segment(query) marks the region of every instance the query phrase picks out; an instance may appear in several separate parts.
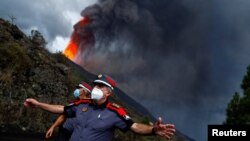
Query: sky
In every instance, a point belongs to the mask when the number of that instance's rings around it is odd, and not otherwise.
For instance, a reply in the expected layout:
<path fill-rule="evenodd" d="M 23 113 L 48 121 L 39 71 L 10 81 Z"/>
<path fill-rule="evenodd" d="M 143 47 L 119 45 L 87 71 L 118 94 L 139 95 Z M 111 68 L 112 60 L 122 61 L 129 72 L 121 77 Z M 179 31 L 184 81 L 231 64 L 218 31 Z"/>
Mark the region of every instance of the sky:
<path fill-rule="evenodd" d="M 45 38 L 48 43 L 47 48 L 52 52 L 62 51 L 68 43 L 71 33 L 73 30 L 73 25 L 79 20 L 81 16 L 80 14 L 81 10 L 87 6 L 93 4 L 98 0 L 73 0 L 69 3 L 68 1 L 64 0 L 57 0 L 59 1 L 53 0 L 46 1 L 40 0 L 32 0 L 34 1 L 28 0 L 1 0 L 0 5 L 0 16 L 5 19 L 10 20 L 11 15 L 17 18 L 13 21 L 24 32 L 28 35 L 30 35 L 31 30 L 39 30 Z"/>
<path fill-rule="evenodd" d="M 81 16 L 89 16 L 93 21 L 86 27 L 79 27 L 79 34 L 86 32 L 86 29 L 90 30 L 95 40 L 94 45 L 86 48 L 82 42 L 80 48 L 84 48 L 78 55 L 74 61 L 93 73 L 105 73 L 111 75 L 118 83 L 118 87 L 147 108 L 152 112 L 154 116 L 162 116 L 164 121 L 174 123 L 179 131 L 198 141 L 207 141 L 207 124 L 221 124 L 225 118 L 225 109 L 232 96 L 236 91 L 241 92 L 240 85 L 243 77 L 246 71 L 246 67 L 250 64 L 250 23 L 249 10 L 250 2 L 246 0 L 212 0 L 208 1 L 186 0 L 155 0 L 152 4 L 152 0 L 98 0 L 74 0 L 70 1 L 62 0 L 52 0 L 48 1 L 38 0 L 0 0 L 0 16 L 6 19 L 10 19 L 9 16 L 15 16 L 17 19 L 13 22 L 20 27 L 25 33 L 29 34 L 32 29 L 38 29 L 44 36 L 48 43 L 47 48 L 52 52 L 63 50 L 66 45 L 73 30 L 73 25 L 79 20 Z"/>

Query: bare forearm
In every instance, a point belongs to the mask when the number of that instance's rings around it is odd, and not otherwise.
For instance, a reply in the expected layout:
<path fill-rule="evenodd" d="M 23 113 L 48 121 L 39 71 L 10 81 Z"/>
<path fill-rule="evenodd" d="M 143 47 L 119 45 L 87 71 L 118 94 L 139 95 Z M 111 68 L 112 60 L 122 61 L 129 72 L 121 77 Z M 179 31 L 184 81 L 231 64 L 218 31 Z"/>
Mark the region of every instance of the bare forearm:
<path fill-rule="evenodd" d="M 147 135 L 152 135 L 152 132 L 153 126 L 148 125 L 139 123 L 135 123 L 131 126 L 131 130 L 136 133 L 138 134 Z"/>
<path fill-rule="evenodd" d="M 59 126 L 64 122 L 65 118 L 65 116 L 64 115 L 60 115 L 51 127 L 55 128 Z"/>
<path fill-rule="evenodd" d="M 49 112 L 58 114 L 62 114 L 64 110 L 64 106 L 60 105 L 54 105 L 40 102 L 37 104 L 37 108 L 38 107 Z"/>

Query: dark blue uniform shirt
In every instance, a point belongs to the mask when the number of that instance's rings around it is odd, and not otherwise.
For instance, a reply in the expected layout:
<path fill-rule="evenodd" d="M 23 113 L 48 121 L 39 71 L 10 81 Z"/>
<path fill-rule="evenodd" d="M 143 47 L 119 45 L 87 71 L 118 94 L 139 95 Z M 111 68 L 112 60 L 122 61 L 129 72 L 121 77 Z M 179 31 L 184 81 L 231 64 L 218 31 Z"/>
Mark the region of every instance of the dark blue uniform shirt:
<path fill-rule="evenodd" d="M 58 133 L 54 141 L 69 141 L 70 138 L 74 129 L 74 125 L 75 121 L 74 123 L 75 118 L 67 118 L 63 124 L 59 127 Z"/>
<path fill-rule="evenodd" d="M 111 141 L 115 129 L 118 128 L 124 131 L 128 130 L 133 123 L 133 121 L 127 115 L 123 117 L 120 115 L 116 113 L 118 112 L 106 108 L 106 106 L 108 102 L 105 103 L 101 105 L 96 105 L 89 103 L 82 103 L 78 105 L 68 106 L 65 107 L 65 115 L 68 117 L 75 117 L 74 124 L 74 130 L 72 135 L 70 139 L 70 141 Z"/>
<path fill-rule="evenodd" d="M 63 124 L 62 127 L 70 132 L 73 132 L 74 128 L 74 126 L 75 122 L 73 122 L 77 119 L 73 118 L 67 118 Z"/>

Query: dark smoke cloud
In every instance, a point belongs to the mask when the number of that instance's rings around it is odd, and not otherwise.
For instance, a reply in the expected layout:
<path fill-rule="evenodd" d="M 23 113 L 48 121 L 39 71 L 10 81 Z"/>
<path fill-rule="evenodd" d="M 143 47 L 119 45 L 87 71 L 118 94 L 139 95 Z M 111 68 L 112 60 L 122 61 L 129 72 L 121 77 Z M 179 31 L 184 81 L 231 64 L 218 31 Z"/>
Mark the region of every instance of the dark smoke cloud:
<path fill-rule="evenodd" d="M 152 112 L 156 116 L 162 116 L 169 122 L 173 122 L 180 131 L 197 140 L 201 141 L 207 139 L 207 124 L 221 124 L 225 117 L 225 108 L 233 93 L 239 90 L 240 83 L 250 58 L 249 40 L 250 30 L 248 17 L 250 2 L 246 1 L 222 0 L 218 1 L 214 0 L 209 1 L 165 0 L 142 0 L 100 0 L 97 4 L 90 6 L 82 11 L 81 15 L 90 18 L 90 24 L 84 28 L 91 30 L 95 38 L 95 45 L 82 53 L 75 61 L 90 71 L 97 73 L 106 73 L 114 77 L 118 82 L 118 86 L 123 89 L 126 93 L 140 102 Z"/>

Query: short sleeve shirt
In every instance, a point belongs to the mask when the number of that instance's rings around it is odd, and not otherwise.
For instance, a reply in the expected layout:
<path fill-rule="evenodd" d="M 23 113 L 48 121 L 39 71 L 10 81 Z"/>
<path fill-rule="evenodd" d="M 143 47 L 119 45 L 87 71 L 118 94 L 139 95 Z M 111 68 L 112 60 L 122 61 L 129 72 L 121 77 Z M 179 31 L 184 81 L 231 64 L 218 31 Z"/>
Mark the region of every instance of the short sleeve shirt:
<path fill-rule="evenodd" d="M 128 122 L 123 118 L 119 116 L 116 112 L 110 110 L 102 106 L 97 106 L 92 104 L 86 103 L 88 104 L 80 104 L 76 106 L 73 106 L 65 107 L 65 115 L 68 117 L 75 117 L 74 131 L 70 139 L 70 141 L 111 141 L 115 129 L 118 128 L 124 131 L 128 130 L 132 124 L 132 120 Z"/>

